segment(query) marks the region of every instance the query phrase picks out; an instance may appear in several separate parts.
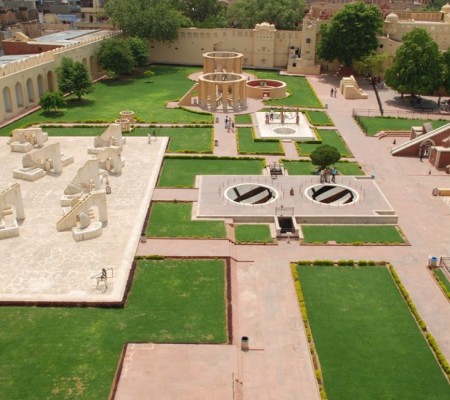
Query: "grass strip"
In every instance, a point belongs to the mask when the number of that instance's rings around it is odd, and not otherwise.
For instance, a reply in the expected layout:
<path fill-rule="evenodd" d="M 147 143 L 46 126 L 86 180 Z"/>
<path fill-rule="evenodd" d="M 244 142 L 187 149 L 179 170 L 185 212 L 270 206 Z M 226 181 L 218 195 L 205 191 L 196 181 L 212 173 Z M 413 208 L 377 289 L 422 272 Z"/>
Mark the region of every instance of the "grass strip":
<path fill-rule="evenodd" d="M 250 114 L 238 114 L 234 116 L 235 122 L 237 124 L 252 124 L 252 118 Z"/>
<path fill-rule="evenodd" d="M 152 237 L 190 238 L 226 238 L 225 226 L 223 221 L 195 221 L 191 220 L 192 210 L 192 203 L 168 202 L 154 202 L 152 204 L 146 232 L 147 236 Z"/>
<path fill-rule="evenodd" d="M 314 166 L 310 161 L 306 160 L 293 161 L 287 160 L 282 160 L 284 166 L 288 171 L 290 175 L 315 175 L 315 171 L 317 170 L 317 166 Z M 358 163 L 354 162 L 341 161 L 334 164 L 340 175 L 360 176 L 365 175 Z"/>
<path fill-rule="evenodd" d="M 433 268 L 433 274 L 436 280 L 448 299 L 450 299 L 450 282 L 445 274 L 442 270 L 442 268 Z"/>
<path fill-rule="evenodd" d="M 270 229 L 269 225 L 261 224 L 243 224 L 239 225 L 235 225 L 235 239 L 237 243 L 272 243 L 273 241 L 271 236 Z"/>
<path fill-rule="evenodd" d="M 373 117 L 355 116 L 356 121 L 364 132 L 369 136 L 375 135 L 381 131 L 410 131 L 412 126 L 422 126 L 424 123 L 431 122 L 434 130 L 450 122 L 447 120 L 429 120 L 386 117 Z"/>
<path fill-rule="evenodd" d="M 260 159 L 248 159 L 205 157 L 166 157 L 163 164 L 158 184 L 159 187 L 183 187 L 185 188 L 194 187 L 196 175 L 261 175 L 264 167 L 264 160 Z"/>
<path fill-rule="evenodd" d="M 326 243 L 332 241 L 345 244 L 369 244 L 373 243 L 382 244 L 394 244 L 405 243 L 404 239 L 399 231 L 397 226 L 387 225 L 302 225 L 302 229 L 305 243 Z"/>
<path fill-rule="evenodd" d="M 324 111 L 307 110 L 305 113 L 307 117 L 311 124 L 318 126 L 333 126 L 334 124 L 328 114 Z"/>
<path fill-rule="evenodd" d="M 337 130 L 327 129 L 316 129 L 322 139 L 322 143 L 296 142 L 297 148 L 300 156 L 308 156 L 321 145 L 329 145 L 335 147 L 340 153 L 342 157 L 352 157 L 352 153 L 347 146 L 344 140 Z"/>
<path fill-rule="evenodd" d="M 284 155 L 281 145 L 279 140 L 269 140 L 255 139 L 254 134 L 253 128 L 241 128 L 243 127 L 237 129 L 237 136 L 238 150 L 240 154 L 261 154 L 280 155 Z"/>

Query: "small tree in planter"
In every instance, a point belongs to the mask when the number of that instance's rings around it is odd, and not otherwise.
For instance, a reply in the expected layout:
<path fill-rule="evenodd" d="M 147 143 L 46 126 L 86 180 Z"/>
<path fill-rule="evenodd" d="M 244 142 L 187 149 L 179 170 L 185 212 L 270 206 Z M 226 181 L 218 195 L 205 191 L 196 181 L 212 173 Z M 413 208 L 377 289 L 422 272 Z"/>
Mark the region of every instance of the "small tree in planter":
<path fill-rule="evenodd" d="M 155 74 L 152 70 L 146 70 L 144 73 L 144 75 L 147 79 L 147 83 L 149 83 L 151 79 Z"/>
<path fill-rule="evenodd" d="M 328 145 L 323 145 L 318 147 L 311 153 L 310 157 L 312 164 L 317 166 L 321 169 L 323 169 L 330 165 L 335 163 L 340 160 L 341 156 L 339 152 L 335 147 Z"/>
<path fill-rule="evenodd" d="M 40 99 L 39 104 L 43 109 L 43 110 L 48 112 L 52 110 L 56 112 L 58 108 L 63 108 L 66 104 L 62 92 L 58 91 L 54 91 L 56 92 L 46 92 Z"/>

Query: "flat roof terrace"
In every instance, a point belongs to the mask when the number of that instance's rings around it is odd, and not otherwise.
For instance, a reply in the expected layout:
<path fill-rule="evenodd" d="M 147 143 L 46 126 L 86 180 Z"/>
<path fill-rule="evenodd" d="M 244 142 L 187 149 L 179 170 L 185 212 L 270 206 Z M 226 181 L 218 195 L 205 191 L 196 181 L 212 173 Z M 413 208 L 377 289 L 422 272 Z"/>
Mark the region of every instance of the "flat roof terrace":
<path fill-rule="evenodd" d="M 294 215 L 299 223 L 371 223 L 376 224 L 397 223 L 398 217 L 374 180 L 369 177 L 338 176 L 335 183 L 319 183 L 319 176 L 279 176 L 275 179 L 269 176 L 221 176 L 205 176 L 197 177 L 199 192 L 198 202 L 194 210 L 195 217 L 203 219 L 218 218 L 233 218 L 238 221 L 253 222 L 263 222 L 277 215 Z"/>
<path fill-rule="evenodd" d="M 155 186 L 168 138 L 158 138 L 149 145 L 144 137 L 129 137 L 121 153 L 126 162 L 121 176 L 110 175 L 109 180 L 112 191 L 106 198 L 108 222 L 99 238 L 75 243 L 71 231 L 61 232 L 56 231 L 56 223 L 63 215 L 60 202 L 63 191 L 75 176 L 79 168 L 88 160 L 87 147 L 93 145 L 94 137 L 51 137 L 47 143 L 60 142 L 61 153 L 73 155 L 75 162 L 63 168 L 61 175 L 49 174 L 33 182 L 14 179 L 12 175 L 13 170 L 22 166 L 23 153 L 12 153 L 5 137 L 0 137 L 0 190 L 15 182 L 20 183 L 26 219 L 19 226 L 19 237 L 0 240 L 0 301 L 19 302 L 118 302 L 122 300 L 151 197 Z M 90 278 L 100 273 L 102 268 L 113 268 L 113 277 L 108 280 L 108 288 L 104 294 L 96 288 L 96 279 Z"/>

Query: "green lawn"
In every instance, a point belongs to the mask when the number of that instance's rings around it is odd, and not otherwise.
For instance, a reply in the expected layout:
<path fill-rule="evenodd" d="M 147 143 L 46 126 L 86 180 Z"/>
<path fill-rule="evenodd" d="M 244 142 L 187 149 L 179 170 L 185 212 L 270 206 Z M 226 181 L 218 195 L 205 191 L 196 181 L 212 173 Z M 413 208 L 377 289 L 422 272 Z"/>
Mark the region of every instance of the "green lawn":
<path fill-rule="evenodd" d="M 257 70 L 249 70 L 249 72 L 257 76 L 257 78 L 264 79 L 271 79 L 283 81 L 287 84 L 287 89 L 291 94 L 291 96 L 284 98 L 265 101 L 266 106 L 294 106 L 316 108 L 323 108 L 323 106 L 305 77 L 281 76 L 278 72 Z"/>
<path fill-rule="evenodd" d="M 77 399 L 90 400 L 107 399 L 123 345 L 128 342 L 213 343 L 225 343 L 227 339 L 226 329 L 224 263 L 219 260 L 165 260 L 161 261 L 140 261 L 126 306 L 122 309 L 63 307 L 0 307 L 0 346 L 1 350 L 0 365 L 0 398 L 6 400 L 41 399 Z"/>
<path fill-rule="evenodd" d="M 237 124 L 252 124 L 252 118 L 250 114 L 239 114 L 234 116 L 235 122 Z"/>
<path fill-rule="evenodd" d="M 241 225 L 235 225 L 235 236 L 236 242 L 241 243 L 272 243 L 273 241 L 271 236 L 270 229 L 269 225 L 257 224 L 243 224 Z"/>
<path fill-rule="evenodd" d="M 404 240 L 401 235 L 396 226 L 388 225 L 302 225 L 302 229 L 305 243 L 325 243 L 329 241 L 334 241 L 338 243 L 404 243 Z"/>
<path fill-rule="evenodd" d="M 264 163 L 262 159 L 238 159 L 190 157 L 191 158 L 178 157 L 170 158 L 166 157 L 164 161 L 158 184 L 159 187 L 194 187 L 196 175 L 261 175 L 264 167 Z"/>
<path fill-rule="evenodd" d="M 212 116 L 194 113 L 181 109 L 166 109 L 166 101 L 179 99 L 193 86 L 193 82 L 187 79 L 188 75 L 198 70 L 199 68 L 179 66 L 151 66 L 155 74 L 150 83 L 146 82 L 146 78 L 142 76 L 118 80 L 107 80 L 96 83 L 92 93 L 84 96 L 81 103 L 70 97 L 67 108 L 58 113 L 38 111 L 0 130 L 0 135 L 7 135 L 12 129 L 19 128 L 32 123 L 43 122 L 78 122 L 97 121 L 112 122 L 118 118 L 120 111 L 127 110 L 134 111 L 141 121 L 165 123 L 185 123 L 212 122 Z"/>
<path fill-rule="evenodd" d="M 399 399 L 439 400 L 450 398 L 450 387 L 392 278 L 386 267 L 345 267 L 299 266 L 298 269 L 315 346 L 319 356 L 327 395 L 330 400 L 343 400 L 356 399 L 360 400 Z"/>
<path fill-rule="evenodd" d="M 340 153 L 342 157 L 352 157 L 352 153 L 347 146 L 343 138 L 342 138 L 337 130 L 323 129 L 317 129 L 318 132 L 322 139 L 322 144 L 317 144 L 300 142 L 296 142 L 297 148 L 300 156 L 308 156 L 318 147 L 325 144 L 335 147 Z"/>
<path fill-rule="evenodd" d="M 335 124 L 333 122 L 325 111 L 317 111 L 309 110 L 304 113 L 307 115 L 308 119 L 313 125 L 320 126 L 331 126 Z"/>
<path fill-rule="evenodd" d="M 210 125 L 209 127 L 199 127 L 161 128 L 143 128 L 137 129 L 131 134 L 134 136 L 146 136 L 151 133 L 153 133 L 157 136 L 162 137 L 166 136 L 170 137 L 169 146 L 168 151 L 175 153 L 179 152 L 184 153 L 212 153 L 213 142 L 213 129 Z"/>
<path fill-rule="evenodd" d="M 279 140 L 254 140 L 252 133 L 252 128 L 238 128 L 237 133 L 237 138 L 239 153 L 242 154 L 263 154 L 280 155 L 284 155 L 281 145 Z"/>
<path fill-rule="evenodd" d="M 226 238 L 225 226 L 223 221 L 191 221 L 192 209 L 192 203 L 158 202 L 152 204 L 146 232 L 147 236 L 152 237 L 192 238 Z"/>
<path fill-rule="evenodd" d="M 435 268 L 434 267 L 433 272 L 440 280 L 447 289 L 448 292 L 450 292 L 450 282 L 449 280 L 442 270 L 442 268 Z"/>
<path fill-rule="evenodd" d="M 412 126 L 421 126 L 427 122 L 431 122 L 434 129 L 435 129 L 449 123 L 449 120 L 428 120 L 412 119 L 400 118 L 378 117 L 363 117 L 359 116 L 356 119 L 363 130 L 367 135 L 372 136 L 376 134 L 381 131 L 394 131 L 399 130 L 410 131 Z"/>
<path fill-rule="evenodd" d="M 313 175 L 318 168 L 309 161 L 304 160 L 296 161 L 283 160 L 283 165 L 288 171 L 290 175 Z M 344 175 L 359 176 L 364 175 L 364 173 L 359 165 L 355 162 L 348 162 L 342 161 L 334 164 L 340 175 Z"/>

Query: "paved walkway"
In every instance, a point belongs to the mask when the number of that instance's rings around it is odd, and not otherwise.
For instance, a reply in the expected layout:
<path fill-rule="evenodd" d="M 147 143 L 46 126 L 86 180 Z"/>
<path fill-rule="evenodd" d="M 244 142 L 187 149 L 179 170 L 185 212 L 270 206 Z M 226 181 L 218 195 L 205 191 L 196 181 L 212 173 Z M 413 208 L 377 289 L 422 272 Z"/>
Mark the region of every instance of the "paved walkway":
<path fill-rule="evenodd" d="M 249 336 L 250 352 L 238 352 L 236 372 L 241 389 L 234 393 L 236 399 L 311 399 L 319 399 L 319 395 L 288 263 L 301 259 L 368 259 L 389 261 L 395 266 L 419 311 L 446 357 L 450 360 L 450 309 L 448 300 L 443 295 L 425 267 L 429 255 L 446 255 L 450 248 L 450 238 L 447 221 L 450 210 L 443 201 L 430 195 L 433 187 L 448 187 L 450 183 L 448 175 L 434 170 L 425 160 L 422 164 L 418 159 L 393 157 L 388 152 L 392 144 L 392 137 L 381 140 L 364 136 L 351 116 L 351 108 L 368 109 L 378 109 L 374 91 L 368 84 L 361 83 L 370 96 L 368 100 L 345 100 L 340 94 L 335 98 L 330 98 L 330 88 L 339 86 L 337 77 L 320 76 L 309 78 L 320 99 L 328 108 L 328 113 L 366 173 L 375 176 L 379 185 L 399 216 L 399 223 L 412 246 L 300 246 L 294 242 L 281 241 L 275 246 L 237 246 L 226 240 L 175 240 L 155 239 L 139 245 L 138 254 L 161 254 L 169 256 L 229 256 L 236 260 L 232 264 L 232 291 L 234 344 L 238 345 L 242 336 Z M 214 153 L 218 155 L 236 156 L 235 134 L 226 132 L 223 123 L 224 115 L 217 115 L 220 120 L 215 126 L 215 138 L 220 142 Z M 392 109 L 396 105 L 395 93 L 388 90 L 381 92 L 387 108 Z M 284 143 L 286 158 L 298 158 L 292 143 Z M 268 162 L 274 161 L 275 157 L 267 157 Z M 159 189 L 154 194 L 160 198 Z M 189 199 L 195 192 L 189 191 Z M 168 191 L 164 197 L 170 197 Z M 180 195 L 174 191 L 173 196 Z"/>

